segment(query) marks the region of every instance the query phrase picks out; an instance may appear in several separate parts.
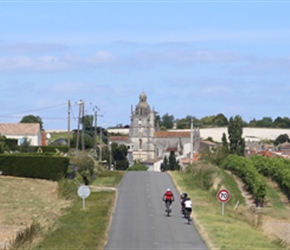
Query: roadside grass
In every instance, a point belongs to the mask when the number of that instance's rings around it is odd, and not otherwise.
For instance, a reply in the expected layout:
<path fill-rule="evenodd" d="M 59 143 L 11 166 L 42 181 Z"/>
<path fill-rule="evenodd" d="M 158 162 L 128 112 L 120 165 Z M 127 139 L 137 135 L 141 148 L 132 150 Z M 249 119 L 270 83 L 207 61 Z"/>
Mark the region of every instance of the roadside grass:
<path fill-rule="evenodd" d="M 65 214 L 59 218 L 55 225 L 47 232 L 43 236 L 41 240 L 38 240 L 32 249 L 96 249 L 103 249 L 105 245 L 109 228 L 111 214 L 114 207 L 116 195 L 116 191 L 103 191 L 91 192 L 90 196 L 85 201 L 85 208 L 82 207 L 82 199 L 77 196 L 76 182 L 69 180 L 63 180 L 60 186 L 60 190 L 59 192 L 64 198 L 72 200 L 72 205 L 68 207 Z M 92 185 L 94 186 L 111 187 L 115 187 L 120 183 L 125 172 L 119 171 L 103 171 L 98 174 L 97 178 Z"/>
<path fill-rule="evenodd" d="M 259 215 L 247 210 L 244 204 L 244 200 L 232 175 L 217 168 L 215 175 L 218 176 L 219 181 L 213 189 L 207 189 L 206 186 L 201 185 L 199 180 L 190 172 L 170 172 L 170 174 L 177 187 L 180 192 L 187 192 L 193 203 L 193 218 L 201 235 L 207 243 L 210 249 L 268 249 L 284 249 L 281 245 L 275 242 L 273 242 L 259 231 Z M 231 198 L 224 206 L 224 217 L 222 214 L 222 203 L 218 201 L 216 195 L 221 186 L 229 190 L 231 194 Z M 234 209 L 238 200 L 240 203 L 236 210 Z"/>
<path fill-rule="evenodd" d="M 105 170 L 107 171 L 98 172 L 96 179 L 90 184 L 93 186 L 112 187 L 116 187 L 121 181 L 125 172 L 123 171 L 113 171 Z"/>
<path fill-rule="evenodd" d="M 107 233 L 110 220 L 110 215 L 114 206 L 116 193 L 112 191 L 103 191 L 101 192 L 94 192 L 85 200 L 86 207 L 82 209 L 82 199 L 75 199 L 72 206 L 68 210 L 66 214 L 60 218 L 56 226 L 56 229 L 48 233 L 42 242 L 41 242 L 33 249 L 103 249 L 107 238 Z"/>
<path fill-rule="evenodd" d="M 282 219 L 289 219 L 290 212 L 289 208 L 290 207 L 285 205 L 290 203 L 289 202 L 286 195 L 282 193 L 277 184 L 275 183 L 271 180 L 267 178 L 265 178 L 268 185 L 266 187 L 266 191 L 267 195 L 266 200 L 266 209 L 264 209 L 264 214 L 273 218 Z"/>
<path fill-rule="evenodd" d="M 51 142 L 52 142 L 60 138 L 62 138 L 67 139 L 68 137 L 68 132 L 52 132 L 54 133 L 50 133 L 51 137 L 49 140 Z"/>

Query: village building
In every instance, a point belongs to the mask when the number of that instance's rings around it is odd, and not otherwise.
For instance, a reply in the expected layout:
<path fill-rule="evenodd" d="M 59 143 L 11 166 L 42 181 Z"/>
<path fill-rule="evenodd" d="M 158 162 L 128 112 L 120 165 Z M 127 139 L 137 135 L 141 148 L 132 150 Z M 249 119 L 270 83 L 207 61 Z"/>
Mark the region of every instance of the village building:
<path fill-rule="evenodd" d="M 20 145 L 24 142 L 25 138 L 26 138 L 30 141 L 30 145 L 35 146 L 39 146 L 44 144 L 43 139 L 44 138 L 45 140 L 45 136 L 42 132 L 39 123 L 0 123 L 0 135 L 4 136 L 9 139 L 15 139 L 17 140 L 17 144 Z"/>
<path fill-rule="evenodd" d="M 143 91 L 139 97 L 139 101 L 134 110 L 131 106 L 131 120 L 128 135 L 120 136 L 110 136 L 109 141 L 110 143 L 114 142 L 120 144 L 126 145 L 128 149 L 128 159 L 131 166 L 135 160 L 149 165 L 155 165 L 155 168 L 158 167 L 163 160 L 164 156 L 169 156 L 170 152 L 173 151 L 177 159 L 180 163 L 185 162 L 190 162 L 190 159 L 185 159 L 190 157 L 192 149 L 192 156 L 194 159 L 198 159 L 197 155 L 199 154 L 201 149 L 213 146 L 216 144 L 210 142 L 201 140 L 199 129 L 197 127 L 192 131 L 159 131 L 159 124 L 155 124 L 155 110 L 151 108 L 147 101 L 147 96 Z M 190 145 L 192 141 L 192 148 Z M 191 134 L 193 138 L 191 139 Z"/>

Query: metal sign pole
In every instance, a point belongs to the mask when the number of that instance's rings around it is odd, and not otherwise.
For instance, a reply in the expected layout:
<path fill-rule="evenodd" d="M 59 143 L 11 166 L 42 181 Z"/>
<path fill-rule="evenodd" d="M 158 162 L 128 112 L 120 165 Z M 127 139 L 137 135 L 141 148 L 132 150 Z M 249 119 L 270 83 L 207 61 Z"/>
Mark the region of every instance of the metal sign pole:
<path fill-rule="evenodd" d="M 227 190 L 225 189 L 220 190 L 217 194 L 217 198 L 222 204 L 222 216 L 224 216 L 225 205 L 224 205 L 230 198 L 230 192 Z"/>
<path fill-rule="evenodd" d="M 83 209 L 85 209 L 85 198 L 83 198 Z"/>
<path fill-rule="evenodd" d="M 85 199 L 90 195 L 90 191 L 91 192 L 89 187 L 84 185 L 81 185 L 78 189 L 78 194 L 82 199 L 83 210 L 85 207 Z"/>

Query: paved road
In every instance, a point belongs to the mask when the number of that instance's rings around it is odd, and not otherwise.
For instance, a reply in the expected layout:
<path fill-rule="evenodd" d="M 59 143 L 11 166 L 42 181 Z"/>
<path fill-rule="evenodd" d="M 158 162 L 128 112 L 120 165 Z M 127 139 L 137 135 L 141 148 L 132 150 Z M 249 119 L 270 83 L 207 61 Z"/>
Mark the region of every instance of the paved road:
<path fill-rule="evenodd" d="M 139 171 L 137 172 L 129 172 L 125 175 L 123 180 L 118 189 L 118 194 L 117 201 L 111 224 L 108 241 L 105 250 L 120 249 L 128 250 L 147 249 L 207 249 L 206 245 L 200 237 L 193 223 L 189 226 L 180 213 L 179 194 L 175 188 L 168 174 L 160 172 Z M 171 188 L 177 200 L 173 203 L 173 211 L 170 217 L 166 217 L 164 204 L 161 197 L 168 187 Z"/>

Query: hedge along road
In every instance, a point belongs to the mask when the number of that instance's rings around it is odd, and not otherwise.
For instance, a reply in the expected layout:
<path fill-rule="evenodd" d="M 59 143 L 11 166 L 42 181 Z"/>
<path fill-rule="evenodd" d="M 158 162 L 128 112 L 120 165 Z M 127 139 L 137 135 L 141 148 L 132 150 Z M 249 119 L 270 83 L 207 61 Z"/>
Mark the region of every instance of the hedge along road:
<path fill-rule="evenodd" d="M 118 194 L 115 208 L 113 214 L 109 232 L 108 241 L 105 247 L 106 250 L 115 249 L 208 249 L 207 245 L 203 241 L 193 223 L 188 225 L 186 220 L 182 216 L 180 212 L 180 195 L 174 185 L 169 175 L 163 172 L 139 171 L 129 171 L 124 177 L 118 189 Z M 169 218 L 165 212 L 165 206 L 162 197 L 167 188 L 171 188 L 175 197 L 175 202 L 173 202 L 173 210 Z"/>

